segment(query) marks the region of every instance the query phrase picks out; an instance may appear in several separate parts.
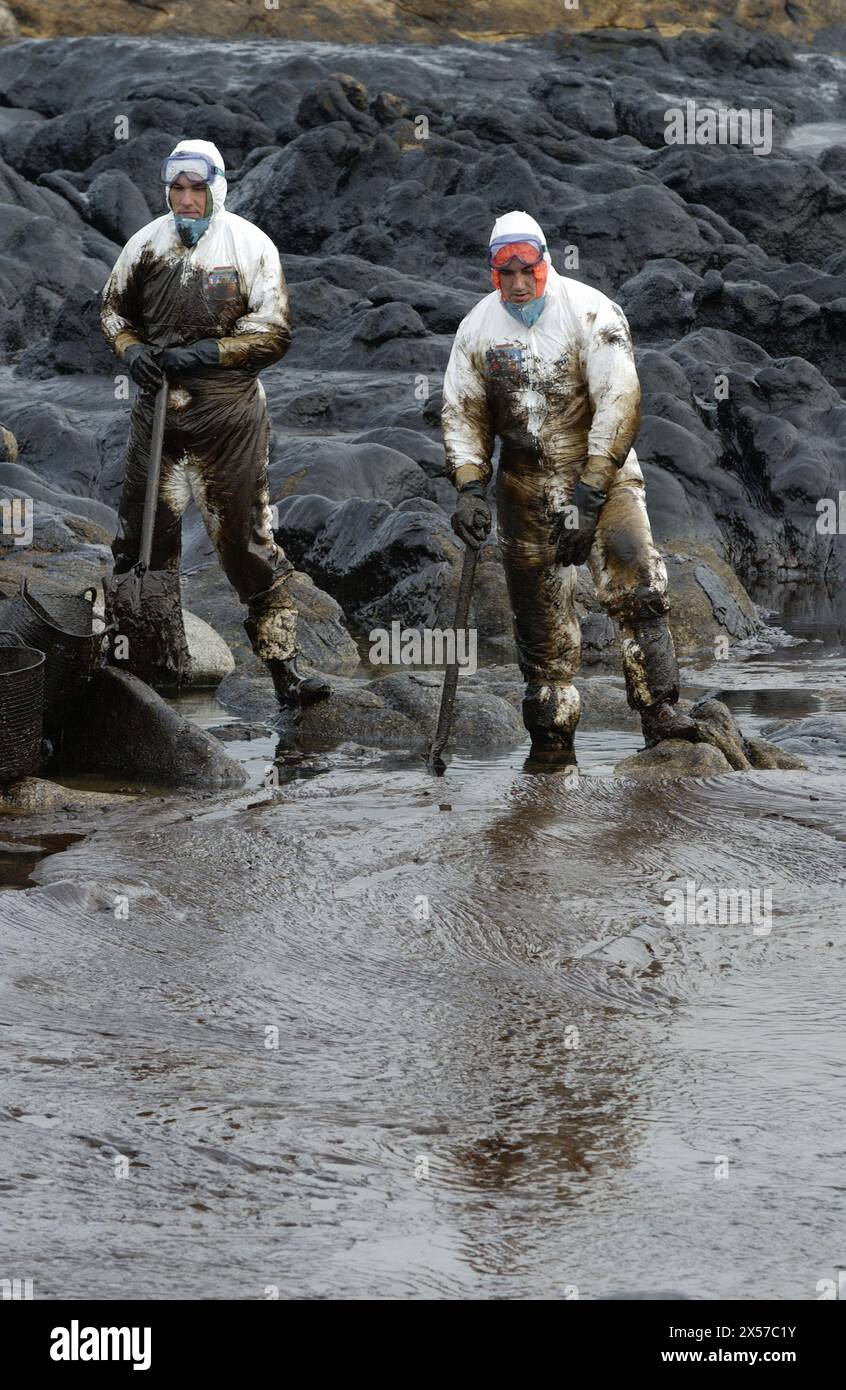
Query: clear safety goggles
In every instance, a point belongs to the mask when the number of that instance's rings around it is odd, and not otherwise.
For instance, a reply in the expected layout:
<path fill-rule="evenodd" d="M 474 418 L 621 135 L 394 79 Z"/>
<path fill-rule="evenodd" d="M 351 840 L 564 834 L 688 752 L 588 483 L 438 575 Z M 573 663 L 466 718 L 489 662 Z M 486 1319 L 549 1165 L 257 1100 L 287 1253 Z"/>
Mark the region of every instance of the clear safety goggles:
<path fill-rule="evenodd" d="M 491 268 L 501 269 L 515 258 L 523 268 L 532 268 L 543 262 L 546 246 L 536 238 L 523 238 L 519 240 L 498 239 L 488 247 L 488 263 Z"/>
<path fill-rule="evenodd" d="M 186 151 L 168 156 L 161 165 L 161 179 L 164 184 L 169 185 L 175 182 L 181 175 L 185 175 L 191 182 L 199 184 L 210 184 L 215 175 L 223 175 L 224 170 L 215 165 L 211 159 L 203 153 Z"/>

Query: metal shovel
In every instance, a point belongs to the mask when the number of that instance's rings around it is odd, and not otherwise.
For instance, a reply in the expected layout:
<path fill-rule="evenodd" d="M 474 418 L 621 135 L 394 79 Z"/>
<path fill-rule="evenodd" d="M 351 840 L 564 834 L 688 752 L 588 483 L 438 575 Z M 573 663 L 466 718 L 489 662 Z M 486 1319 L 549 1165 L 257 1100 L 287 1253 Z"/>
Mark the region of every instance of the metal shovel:
<path fill-rule="evenodd" d="M 151 433 L 150 451 L 138 562 L 126 572 L 113 575 L 104 581 L 105 619 L 117 628 L 112 640 L 110 664 L 129 671 L 155 687 L 182 686 L 190 668 L 190 660 L 184 631 L 178 570 L 150 570 L 156 510 L 158 505 L 168 391 L 168 380 L 164 378 L 156 394 Z"/>
<path fill-rule="evenodd" d="M 457 659 L 457 632 L 467 627 L 474 578 L 479 553 L 478 549 L 467 546 L 465 550 L 457 600 L 454 624 L 455 643 L 455 659 L 447 665 L 444 677 L 439 715 L 435 736 L 426 755 L 426 769 L 439 776 L 445 772 L 446 765 L 441 755 L 449 739 L 458 680 L 459 669 Z"/>

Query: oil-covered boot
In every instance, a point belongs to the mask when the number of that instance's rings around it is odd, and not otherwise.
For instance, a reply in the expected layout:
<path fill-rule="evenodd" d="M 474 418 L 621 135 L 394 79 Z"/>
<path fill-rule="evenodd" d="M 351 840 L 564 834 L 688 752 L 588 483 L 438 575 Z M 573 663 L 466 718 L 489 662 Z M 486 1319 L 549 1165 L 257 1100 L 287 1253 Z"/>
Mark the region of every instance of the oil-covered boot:
<path fill-rule="evenodd" d="M 679 675 L 675 648 L 666 613 L 653 610 L 670 607 L 665 597 L 660 595 L 642 597 L 642 610 L 625 631 L 622 645 L 624 673 L 629 705 L 639 712 L 646 747 L 650 748 L 664 740 L 675 739 L 697 742 L 701 739 L 699 727 L 691 717 L 677 708 Z"/>
<path fill-rule="evenodd" d="M 667 739 L 677 739 L 698 742 L 701 738 L 700 730 L 694 719 L 677 708 L 676 704 L 669 700 L 662 700 L 641 710 L 641 721 L 646 747 L 650 748 Z"/>
<path fill-rule="evenodd" d="M 272 677 L 275 691 L 279 705 L 284 709 L 301 708 L 331 696 L 331 684 L 319 676 L 303 676 L 297 668 L 297 656 L 285 660 L 274 658 L 266 659 L 265 663 Z"/>

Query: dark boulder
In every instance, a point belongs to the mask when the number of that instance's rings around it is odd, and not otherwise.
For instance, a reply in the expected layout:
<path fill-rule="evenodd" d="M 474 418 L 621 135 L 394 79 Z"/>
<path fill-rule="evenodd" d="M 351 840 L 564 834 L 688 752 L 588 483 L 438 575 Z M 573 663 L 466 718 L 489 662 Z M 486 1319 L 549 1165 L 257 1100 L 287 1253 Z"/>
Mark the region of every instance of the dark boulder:
<path fill-rule="evenodd" d="M 238 788 L 247 780 L 243 767 L 225 754 L 218 741 L 177 714 L 156 692 L 132 674 L 105 667 L 92 678 L 85 694 L 65 720 L 59 756 L 63 771 L 76 769 L 138 779 L 153 784 L 215 788 Z"/>

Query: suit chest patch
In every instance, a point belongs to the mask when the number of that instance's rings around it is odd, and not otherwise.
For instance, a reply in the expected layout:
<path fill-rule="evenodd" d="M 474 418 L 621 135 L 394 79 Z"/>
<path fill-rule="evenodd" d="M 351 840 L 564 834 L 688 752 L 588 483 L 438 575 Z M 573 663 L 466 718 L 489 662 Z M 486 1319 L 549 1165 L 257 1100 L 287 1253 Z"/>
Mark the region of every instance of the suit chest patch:
<path fill-rule="evenodd" d="M 512 343 L 494 344 L 485 351 L 485 375 L 495 383 L 518 385 L 524 382 L 527 364 L 524 345 Z"/>
<path fill-rule="evenodd" d="M 217 266 L 205 272 L 205 291 L 209 300 L 216 303 L 224 303 L 240 296 L 241 292 L 240 277 L 236 266 Z"/>

